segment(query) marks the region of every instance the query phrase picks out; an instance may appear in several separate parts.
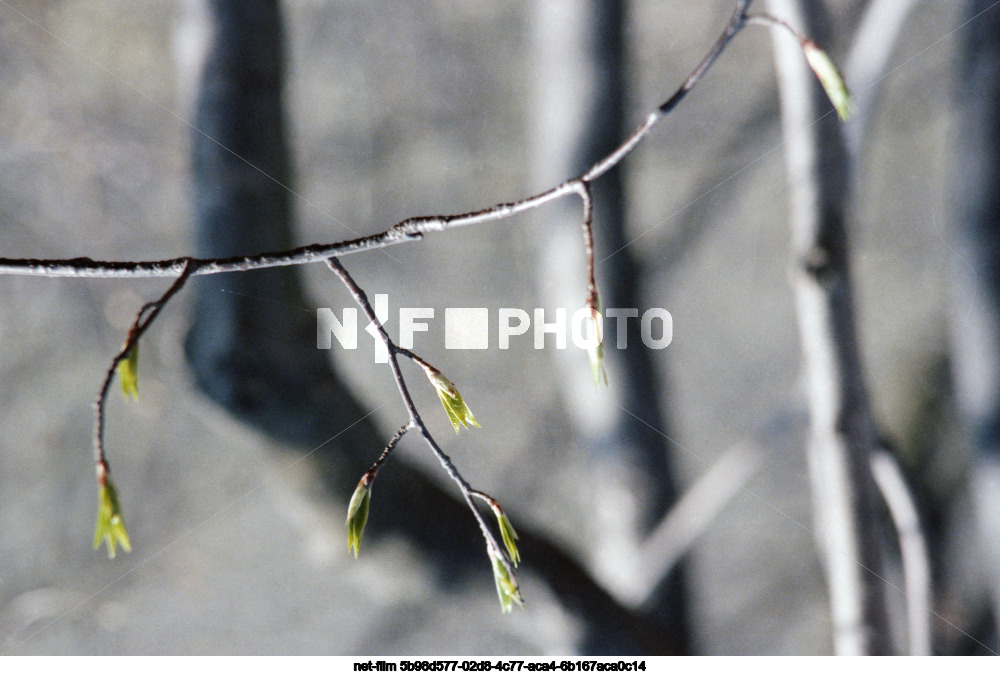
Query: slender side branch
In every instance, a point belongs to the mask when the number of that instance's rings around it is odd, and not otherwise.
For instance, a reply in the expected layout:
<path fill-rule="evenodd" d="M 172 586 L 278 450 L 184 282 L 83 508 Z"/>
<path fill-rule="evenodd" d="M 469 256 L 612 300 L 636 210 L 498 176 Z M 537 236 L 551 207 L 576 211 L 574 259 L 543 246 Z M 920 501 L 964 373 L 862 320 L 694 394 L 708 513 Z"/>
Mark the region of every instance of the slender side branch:
<path fill-rule="evenodd" d="M 408 431 L 414 428 L 414 424 L 411 420 L 399 428 L 387 445 L 380 456 L 374 464 L 365 475 L 370 475 L 372 481 L 376 478 L 379 471 L 388 459 L 397 444 Z"/>
<path fill-rule="evenodd" d="M 506 612 L 513 603 L 524 604 L 513 570 L 514 561 L 502 550 L 485 520 L 473 501 L 474 496 L 482 498 L 484 494 L 471 487 L 434 439 L 420 415 L 412 398 L 398 363 L 398 356 L 402 354 L 412 359 L 426 370 L 430 367 L 436 374 L 441 373 L 415 354 L 396 345 L 381 325 L 365 293 L 336 258 L 328 258 L 325 263 L 340 278 L 368 319 L 378 326 L 379 334 L 389 354 L 388 362 L 402 400 L 410 418 L 408 423 L 396 434 L 400 436 L 411 427 L 417 429 L 450 478 L 456 483 L 475 518 L 485 539 L 488 553 L 491 559 L 503 608 Z M 370 480 L 366 485 L 363 478 L 358 490 L 370 488 Z M 501 519 L 501 530 L 504 531 L 504 523 Z M 391 450 L 391 444 L 383 456 Z"/>
<path fill-rule="evenodd" d="M 779 28 L 786 31 L 801 43 L 805 42 L 809 39 L 796 29 L 788 22 L 771 14 L 761 13 L 749 15 L 746 18 L 747 23 L 753 25 L 759 25 L 764 27 Z"/>
<path fill-rule="evenodd" d="M 145 304 L 138 312 L 135 320 L 130 328 L 123 346 L 113 359 L 105 374 L 98 396 L 94 403 L 95 413 L 94 437 L 93 442 L 96 462 L 107 470 L 107 463 L 103 446 L 104 408 L 109 389 L 119 365 L 135 353 L 139 340 L 166 304 L 183 286 L 191 274 L 190 259 L 182 259 L 181 268 L 176 280 L 158 300 Z"/>
<path fill-rule="evenodd" d="M 516 567 L 520 562 L 520 555 L 516 543 L 518 536 L 497 500 L 485 493 L 474 489 L 471 494 L 476 497 L 482 500 L 490 507 L 497 519 L 500 528 L 503 541 L 512 562 Z"/>
<path fill-rule="evenodd" d="M 380 469 L 396 445 L 406 432 L 413 427 L 412 422 L 408 422 L 396 432 L 379 458 L 371 468 L 364 473 L 357 486 L 349 504 L 346 524 L 348 528 L 348 548 L 358 557 L 362 534 L 368 517 L 372 485 Z"/>
<path fill-rule="evenodd" d="M 588 275 L 587 306 L 592 315 L 598 310 L 598 294 L 595 275 L 593 220 L 593 214 L 594 210 L 592 193 L 590 188 L 589 181 L 581 179 L 576 185 L 576 192 L 581 196 L 583 211 L 581 223 L 587 264 Z"/>
<path fill-rule="evenodd" d="M 602 341 L 602 323 L 600 315 L 600 300 L 595 277 L 595 251 L 593 227 L 594 201 L 590 181 L 582 178 L 574 182 L 575 190 L 582 200 L 582 216 L 581 221 L 587 272 L 587 297 L 586 304 L 589 314 L 593 331 L 587 351 L 590 362 L 592 377 L 596 386 L 608 382 L 603 360 L 604 356 Z"/>

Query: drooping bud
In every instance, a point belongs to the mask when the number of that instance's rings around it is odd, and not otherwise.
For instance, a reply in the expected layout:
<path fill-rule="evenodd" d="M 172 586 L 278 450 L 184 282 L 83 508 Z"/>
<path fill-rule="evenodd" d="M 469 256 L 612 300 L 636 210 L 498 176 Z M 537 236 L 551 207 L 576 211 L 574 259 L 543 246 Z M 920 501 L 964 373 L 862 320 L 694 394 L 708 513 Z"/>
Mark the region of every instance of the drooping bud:
<path fill-rule="evenodd" d="M 835 64 L 826 53 L 813 40 L 805 39 L 800 43 L 807 61 L 835 108 L 841 120 L 848 120 L 856 111 L 856 107 L 843 79 Z"/>
<path fill-rule="evenodd" d="M 126 400 L 130 398 L 138 401 L 138 341 L 129 350 L 123 359 L 119 361 L 116 370 L 119 377 L 123 394 Z"/>
<path fill-rule="evenodd" d="M 122 513 L 116 490 L 110 478 L 105 463 L 98 464 L 99 506 L 93 544 L 94 551 L 98 549 L 103 541 L 107 545 L 109 558 L 115 558 L 117 545 L 121 545 L 122 549 L 130 553 L 132 549 Z"/>
<path fill-rule="evenodd" d="M 372 478 L 369 472 L 359 482 L 349 504 L 346 523 L 348 530 L 349 551 L 353 551 L 355 558 L 358 557 L 360 543 L 369 512 Z"/>
<path fill-rule="evenodd" d="M 608 381 L 604 363 L 602 321 L 600 311 L 600 296 L 595 292 L 589 306 L 591 326 L 593 333 L 587 348 L 591 369 L 592 377 L 597 388 L 602 383 L 607 386 Z"/>
<path fill-rule="evenodd" d="M 492 564 L 495 582 L 503 613 L 511 612 L 514 603 L 523 608 L 523 598 L 516 580 L 505 564 L 499 551 L 489 551 Z"/>
<path fill-rule="evenodd" d="M 460 427 L 468 428 L 468 425 L 480 426 L 459 392 L 453 383 L 439 371 L 429 366 L 425 366 L 424 369 L 430 381 L 435 388 L 446 412 L 456 432 L 459 433 Z"/>
<path fill-rule="evenodd" d="M 503 541 L 512 562 L 516 567 L 520 561 L 520 557 L 516 542 L 518 536 L 508 518 L 496 502 L 491 502 L 490 507 L 497 519 Z"/>

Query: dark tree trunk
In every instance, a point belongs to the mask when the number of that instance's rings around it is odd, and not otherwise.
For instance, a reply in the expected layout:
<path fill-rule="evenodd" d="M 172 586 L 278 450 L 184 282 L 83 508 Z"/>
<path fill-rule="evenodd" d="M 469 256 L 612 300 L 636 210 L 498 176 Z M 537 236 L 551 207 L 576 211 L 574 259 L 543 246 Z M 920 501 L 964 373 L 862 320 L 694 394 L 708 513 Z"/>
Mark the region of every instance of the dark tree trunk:
<path fill-rule="evenodd" d="M 975 454 L 971 476 L 980 542 L 983 549 L 985 575 L 989 586 L 995 626 L 1000 615 L 1000 15 L 988 0 L 970 0 L 967 4 L 964 43 L 958 81 L 955 139 L 956 147 L 953 206 L 957 221 L 954 301 L 952 331 L 952 358 L 959 409 L 971 436 Z M 988 642 L 997 649 L 997 634 Z"/>

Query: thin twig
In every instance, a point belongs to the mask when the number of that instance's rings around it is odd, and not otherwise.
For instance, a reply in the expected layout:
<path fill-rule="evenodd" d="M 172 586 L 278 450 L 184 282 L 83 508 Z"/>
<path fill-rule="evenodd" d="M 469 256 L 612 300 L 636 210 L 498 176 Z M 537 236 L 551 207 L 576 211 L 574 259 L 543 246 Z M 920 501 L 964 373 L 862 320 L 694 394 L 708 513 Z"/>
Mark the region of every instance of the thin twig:
<path fill-rule="evenodd" d="M 425 370 L 429 374 L 436 373 L 440 373 L 440 371 L 421 357 L 410 350 L 402 347 L 396 346 L 396 352 L 401 355 L 405 356 Z"/>
<path fill-rule="evenodd" d="M 738 0 L 727 27 L 706 56 L 685 80 L 679 89 L 655 110 L 650 113 L 643 122 L 623 143 L 581 176 L 582 180 L 587 182 L 595 180 L 616 165 L 635 148 L 638 144 L 661 119 L 671 112 L 700 81 L 731 41 L 746 25 L 747 13 L 752 0 Z"/>
<path fill-rule="evenodd" d="M 99 478 L 109 470 L 105 455 L 103 440 L 106 398 L 118 366 L 129 354 L 169 300 L 184 286 L 191 273 L 190 259 L 182 259 L 180 271 L 175 281 L 160 298 L 141 307 L 127 335 L 124 345 L 112 360 L 107 370 L 97 397 L 94 403 L 95 414 L 93 443 Z"/>
<path fill-rule="evenodd" d="M 379 234 L 328 244 L 316 244 L 278 252 L 271 252 L 252 255 L 205 259 L 185 257 L 153 261 L 125 262 L 119 261 L 99 261 L 84 257 L 68 259 L 18 259 L 0 258 L 0 274 L 54 277 L 127 278 L 175 277 L 188 265 L 190 276 L 246 271 L 311 263 L 323 260 L 330 256 L 380 248 L 404 241 L 419 240 L 422 235 L 418 233 L 404 233 L 395 227 Z"/>
<path fill-rule="evenodd" d="M 773 28 L 779 28 L 785 30 L 801 43 L 811 40 L 797 30 L 788 22 L 782 19 L 767 13 L 756 13 L 758 14 L 747 15 L 746 20 L 747 24 Z"/>
<path fill-rule="evenodd" d="M 588 181 L 581 180 L 576 186 L 576 190 L 582 201 L 583 214 L 581 223 L 588 275 L 587 304 L 591 316 L 595 317 L 598 310 L 598 294 L 595 275 L 595 252 L 593 229 L 593 214 L 594 210 L 592 193 Z"/>
<path fill-rule="evenodd" d="M 390 440 L 380 456 L 369 470 L 364 474 L 368 477 L 369 482 L 374 480 L 377 476 L 378 472 L 388 459 L 395 447 L 405 434 L 405 433 L 414 428 L 412 420 L 400 427 Z"/>

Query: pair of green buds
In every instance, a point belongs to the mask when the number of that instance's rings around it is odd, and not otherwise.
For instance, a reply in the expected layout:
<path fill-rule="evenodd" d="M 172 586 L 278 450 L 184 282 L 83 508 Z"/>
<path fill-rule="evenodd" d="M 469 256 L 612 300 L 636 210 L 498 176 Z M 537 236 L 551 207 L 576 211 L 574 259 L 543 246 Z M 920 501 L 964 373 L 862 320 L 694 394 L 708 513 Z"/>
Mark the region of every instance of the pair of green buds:
<path fill-rule="evenodd" d="M 421 363 L 429 380 L 436 390 L 450 422 L 457 434 L 461 427 L 480 426 L 455 385 L 439 371 L 428 364 Z M 361 541 L 370 510 L 371 490 L 378 468 L 372 467 L 360 480 L 349 502 L 346 524 L 348 531 L 348 549 L 358 558 Z M 497 590 L 503 612 L 510 612 L 514 604 L 522 606 L 523 600 L 518 586 L 501 554 L 490 547 L 489 551 Z M 516 542 L 519 536 L 495 499 L 485 498 L 497 519 L 500 533 L 511 562 L 516 566 L 521 561 Z"/>
<path fill-rule="evenodd" d="M 471 425 L 478 427 L 480 426 L 455 385 L 437 369 L 421 361 L 419 365 L 423 368 L 429 380 L 436 390 L 449 419 L 457 434 L 462 427 L 467 428 Z M 378 470 L 373 467 L 361 478 L 349 504 L 347 519 L 349 551 L 352 551 L 357 559 L 363 531 L 369 514 L 371 488 Z"/>
<path fill-rule="evenodd" d="M 349 549 L 357 559 L 364 528 L 369 515 L 371 496 L 371 489 L 374 478 L 373 470 L 369 470 L 358 483 L 349 504 L 346 523 L 348 530 L 348 541 Z M 523 599 L 517 583 L 511 574 L 501 554 L 492 547 L 488 547 L 497 591 L 503 613 L 510 612 L 515 604 L 523 607 Z M 518 536 L 510 521 L 496 502 L 490 499 L 490 506 L 497 519 L 503 542 L 512 563 L 516 566 L 520 563 L 520 555 L 516 543 Z"/>
<path fill-rule="evenodd" d="M 358 558 L 360 544 L 364 528 L 367 521 L 370 508 L 371 488 L 374 481 L 374 472 L 370 469 L 359 482 L 349 504 L 346 524 L 348 528 L 349 550 L 354 553 L 355 558 Z M 520 555 L 516 543 L 518 536 L 510 521 L 497 503 L 491 500 L 490 507 L 497 519 L 502 539 L 512 562 L 516 567 L 520 561 Z"/>
<path fill-rule="evenodd" d="M 93 543 L 94 550 L 98 550 L 102 543 L 106 543 L 109 558 L 115 558 L 118 544 L 128 553 L 132 550 L 116 489 L 110 478 L 110 473 L 104 460 L 97 464 L 98 499 L 99 505 Z M 138 344 L 136 343 L 126 353 L 118 363 L 115 370 L 119 378 L 123 394 L 126 400 L 138 400 Z"/>

